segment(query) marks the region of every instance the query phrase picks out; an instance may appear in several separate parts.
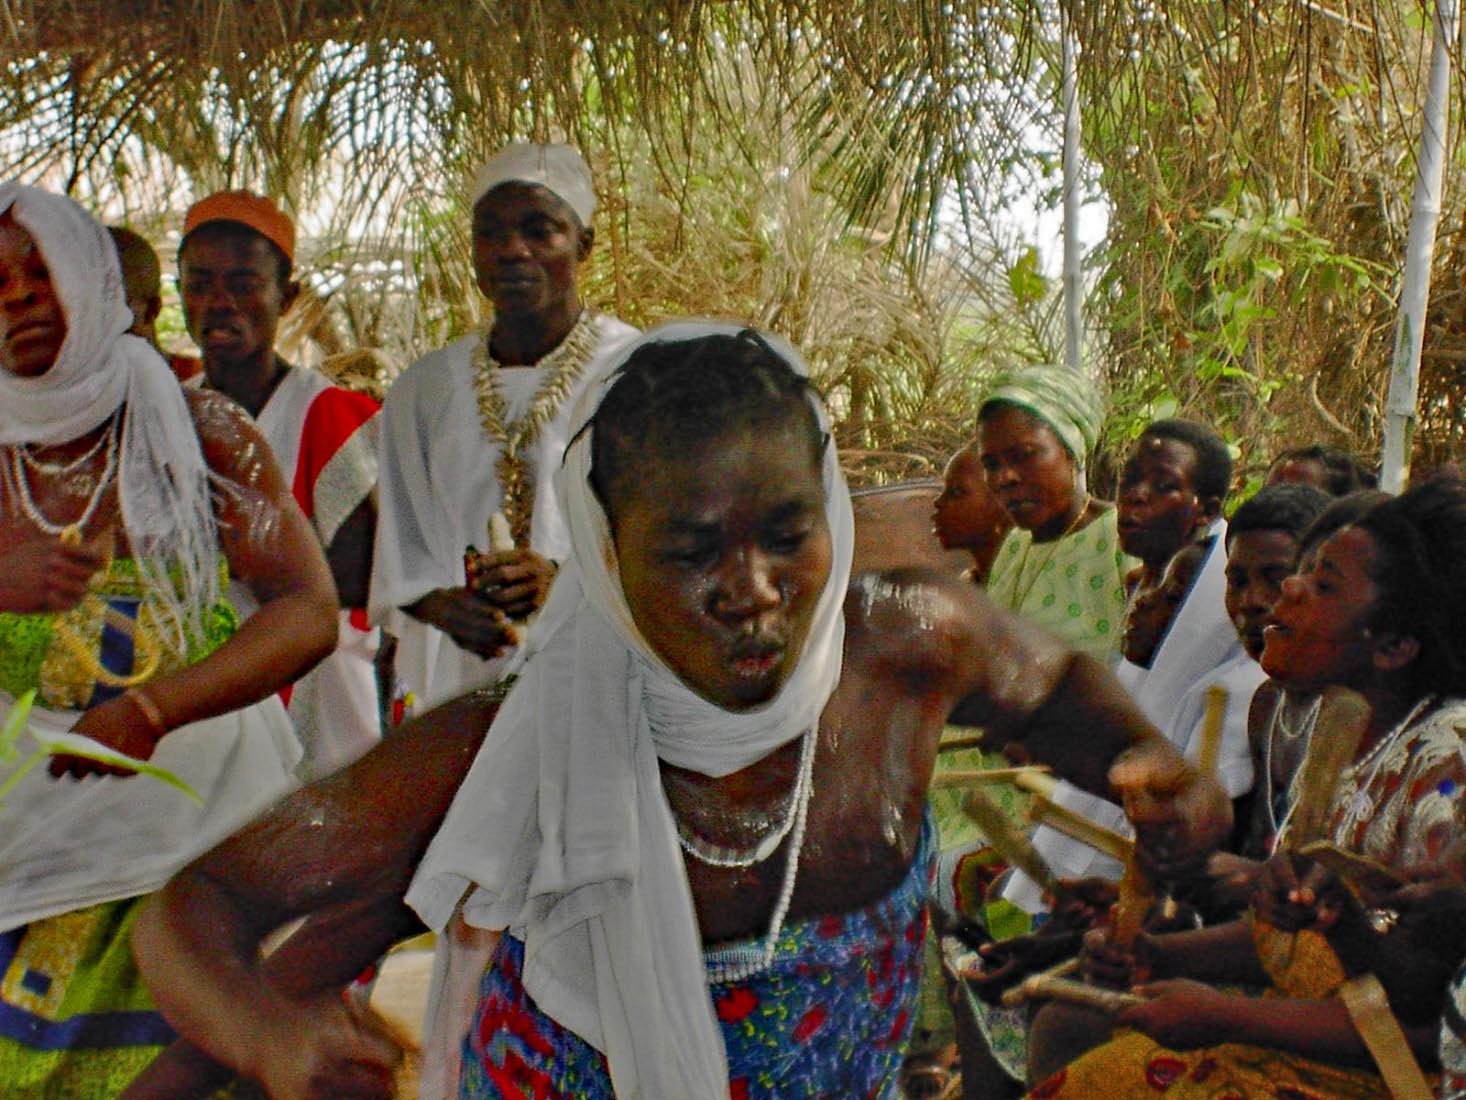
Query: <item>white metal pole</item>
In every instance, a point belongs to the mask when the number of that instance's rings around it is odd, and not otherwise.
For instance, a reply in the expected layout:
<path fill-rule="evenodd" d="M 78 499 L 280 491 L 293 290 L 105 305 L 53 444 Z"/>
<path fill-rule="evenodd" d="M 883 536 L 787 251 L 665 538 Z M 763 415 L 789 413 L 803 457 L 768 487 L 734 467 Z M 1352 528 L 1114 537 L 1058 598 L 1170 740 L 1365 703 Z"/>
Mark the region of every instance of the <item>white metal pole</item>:
<path fill-rule="evenodd" d="M 1061 64 L 1061 90 L 1064 113 L 1064 138 L 1062 160 L 1063 192 L 1063 271 L 1061 285 L 1064 309 L 1064 361 L 1067 366 L 1077 371 L 1082 370 L 1083 312 L 1083 290 L 1080 242 L 1078 232 L 1080 197 L 1080 155 L 1081 121 L 1077 87 L 1077 43 L 1072 29 L 1066 0 L 1060 0 Z"/>
<path fill-rule="evenodd" d="M 1408 479 L 1410 455 L 1417 416 L 1418 381 L 1437 225 L 1439 219 L 1449 103 L 1450 55 L 1457 36 L 1457 0 L 1437 0 L 1434 11 L 1433 45 L 1418 157 L 1386 407 L 1380 486 L 1388 492 L 1399 492 Z"/>

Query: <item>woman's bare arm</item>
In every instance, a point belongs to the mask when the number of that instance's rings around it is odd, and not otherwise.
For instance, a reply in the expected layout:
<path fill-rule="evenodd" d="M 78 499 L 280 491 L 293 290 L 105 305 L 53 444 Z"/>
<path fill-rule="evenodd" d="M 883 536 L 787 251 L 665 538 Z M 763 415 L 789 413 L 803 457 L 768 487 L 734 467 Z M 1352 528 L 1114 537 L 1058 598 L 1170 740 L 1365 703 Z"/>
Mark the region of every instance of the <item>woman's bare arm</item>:
<path fill-rule="evenodd" d="M 445 814 L 480 745 L 496 706 L 481 696 L 467 696 L 409 723 L 349 768 L 289 796 L 260 819 L 187 867 L 150 901 L 138 921 L 133 948 L 156 1001 L 179 1033 L 237 1072 L 264 1081 L 277 1098 L 315 1095 L 311 1080 L 330 1082 L 342 1062 L 385 1057 L 375 1037 L 354 1032 L 338 990 L 418 923 L 401 900 L 417 864 Z M 310 918 L 305 927 L 268 960 L 260 961 L 260 943 L 274 929 L 303 916 Z"/>
<path fill-rule="evenodd" d="M 335 586 L 320 545 L 291 494 L 260 431 L 239 408 L 221 394 L 205 391 L 188 396 L 207 465 L 215 477 L 215 509 L 220 541 L 233 578 L 248 584 L 261 606 L 221 648 L 193 666 L 149 683 L 147 691 L 171 728 L 236 709 L 262 699 L 290 683 L 332 651 L 336 641 L 337 609 Z"/>
<path fill-rule="evenodd" d="M 908 661 L 913 676 L 927 677 L 951 698 L 949 722 L 982 726 L 985 742 L 995 747 L 1018 742 L 1030 758 L 1050 765 L 1060 777 L 1119 803 L 1123 798 L 1141 839 L 1148 868 L 1166 878 L 1180 877 L 1225 840 L 1232 824 L 1231 802 L 1217 782 L 1199 775 L 1145 717 L 1120 684 L 1103 666 L 1014 614 L 997 607 L 972 585 L 929 570 L 903 570 L 884 575 L 881 583 L 903 589 L 909 617 L 922 627 L 899 644 L 921 653 Z M 892 599 L 883 606 L 899 607 L 902 599 Z"/>

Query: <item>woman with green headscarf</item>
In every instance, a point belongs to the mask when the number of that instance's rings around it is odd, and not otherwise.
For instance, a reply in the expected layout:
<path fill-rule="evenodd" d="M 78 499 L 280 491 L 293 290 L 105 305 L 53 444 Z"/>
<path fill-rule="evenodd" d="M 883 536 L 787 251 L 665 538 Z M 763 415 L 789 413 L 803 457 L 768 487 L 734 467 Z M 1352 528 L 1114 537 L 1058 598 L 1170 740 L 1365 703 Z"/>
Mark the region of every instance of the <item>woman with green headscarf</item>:
<path fill-rule="evenodd" d="M 1062 366 L 1042 365 L 1024 368 L 1001 379 L 979 408 L 979 448 L 987 483 L 1015 523 L 999 551 L 987 588 L 992 599 L 1046 628 L 1097 659 L 1111 662 L 1118 653 L 1125 609 L 1124 576 L 1135 563 L 1120 550 L 1114 505 L 1093 498 L 1085 487 L 1084 461 L 1096 442 L 1103 422 L 1103 402 L 1093 387 L 1081 374 Z"/>
<path fill-rule="evenodd" d="M 1123 577 L 1135 563 L 1119 549 L 1116 508 L 1091 496 L 1086 489 L 1083 464 L 1103 425 L 1103 401 L 1079 373 L 1058 366 L 1033 366 L 1002 378 L 980 406 L 977 450 L 989 488 L 1015 523 L 1000 547 L 986 586 L 993 602 L 1020 613 L 1099 661 L 1111 663 L 1118 657 L 1125 607 Z M 1028 930 L 1034 905 L 1017 908 L 999 896 L 989 882 L 1001 862 L 962 807 L 964 790 L 953 786 L 930 795 L 942 839 L 935 898 L 944 908 L 979 922 L 995 939 L 1004 940 Z M 928 983 L 917 1025 L 918 1042 L 904 1071 L 910 1096 L 937 1094 L 951 1085 L 948 1052 L 940 1049 L 951 1035 L 945 1000 L 937 991 L 935 952 L 929 952 Z M 1022 1080 L 1026 1055 L 1024 1010 L 980 1006 L 966 995 L 970 1023 L 980 1029 L 988 1051 L 964 1050 L 967 1076 L 1006 1072 L 1015 1087 Z M 943 752 L 938 773 L 1000 765 L 1001 757 L 972 749 Z M 1021 828 L 1021 800 L 1005 806 Z"/>

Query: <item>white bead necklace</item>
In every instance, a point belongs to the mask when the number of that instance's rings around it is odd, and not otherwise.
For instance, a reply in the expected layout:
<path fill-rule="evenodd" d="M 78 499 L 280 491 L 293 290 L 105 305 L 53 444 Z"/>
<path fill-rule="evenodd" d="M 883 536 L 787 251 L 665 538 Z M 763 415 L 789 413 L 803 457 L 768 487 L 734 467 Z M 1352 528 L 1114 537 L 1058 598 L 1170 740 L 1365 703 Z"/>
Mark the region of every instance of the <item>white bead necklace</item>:
<path fill-rule="evenodd" d="M 794 811 L 782 885 L 762 948 L 752 943 L 744 943 L 707 953 L 706 960 L 706 980 L 709 985 L 741 982 L 765 970 L 772 964 L 778 942 L 792 901 L 813 789 L 812 773 L 818 734 L 817 727 L 806 732 L 800 763 L 800 771 L 792 801 Z"/>
<path fill-rule="evenodd" d="M 17 488 L 17 494 L 22 511 L 35 526 L 45 533 L 79 542 L 80 537 L 95 514 L 116 471 L 117 447 L 119 420 L 114 416 L 108 431 L 104 436 L 106 444 L 103 471 L 80 516 L 72 522 L 60 524 L 54 523 L 43 514 L 32 496 L 22 455 L 23 447 L 10 447 L 11 469 Z M 86 457 L 95 452 L 94 447 Z"/>
<path fill-rule="evenodd" d="M 102 447 L 111 440 L 111 431 L 98 436 L 95 442 L 83 453 L 68 462 L 49 462 L 36 458 L 31 452 L 31 444 L 21 444 L 16 447 L 22 461 L 30 469 L 45 476 L 63 476 L 77 471 L 91 461 Z"/>
<path fill-rule="evenodd" d="M 798 802 L 802 796 L 812 770 L 813 747 L 817 739 L 807 731 L 803 738 L 796 779 L 782 810 L 782 820 L 766 833 L 750 848 L 741 849 L 730 846 L 715 844 L 698 835 L 693 828 L 680 817 L 675 815 L 679 847 L 686 853 L 704 864 L 723 869 L 746 869 L 767 860 L 789 834 L 793 826 Z"/>
<path fill-rule="evenodd" d="M 1285 713 L 1288 705 L 1286 692 L 1280 691 L 1274 706 L 1264 747 L 1264 785 L 1265 809 L 1272 836 L 1277 837 L 1291 818 L 1293 809 L 1296 805 L 1296 781 L 1291 789 L 1293 796 L 1289 800 L 1289 806 L 1281 823 L 1276 820 L 1273 766 L 1275 732 L 1281 734 L 1284 739 L 1291 742 L 1306 734 L 1305 754 L 1312 737 L 1322 705 L 1322 695 L 1317 696 L 1307 709 L 1297 729 L 1291 728 L 1286 721 Z"/>

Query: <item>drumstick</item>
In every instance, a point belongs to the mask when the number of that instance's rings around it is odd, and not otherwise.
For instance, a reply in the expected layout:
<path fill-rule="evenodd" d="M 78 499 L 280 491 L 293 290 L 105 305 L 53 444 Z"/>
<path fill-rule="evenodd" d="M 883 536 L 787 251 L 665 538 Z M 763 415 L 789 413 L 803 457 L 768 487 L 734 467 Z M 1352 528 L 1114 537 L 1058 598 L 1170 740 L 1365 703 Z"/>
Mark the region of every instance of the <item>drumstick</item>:
<path fill-rule="evenodd" d="M 1019 988 L 1025 991 L 1024 999 L 1041 999 L 1056 1000 L 1092 1008 L 1109 1013 L 1116 1013 L 1128 1007 L 1143 1003 L 1146 999 L 1134 993 L 1105 989 L 1067 978 L 1048 978 L 1038 975 L 1026 980 Z M 1009 1003 L 1005 994 L 1004 1003 Z"/>
<path fill-rule="evenodd" d="M 1215 778 L 1220 752 L 1222 731 L 1228 700 L 1228 690 L 1220 685 L 1214 685 L 1206 689 L 1203 725 L 1197 766 L 1202 775 Z"/>
<path fill-rule="evenodd" d="M 940 788 L 1002 782 L 1012 782 L 1017 784 L 1020 778 L 1031 772 L 1045 772 L 1049 769 L 1045 766 L 1028 766 L 971 770 L 957 770 L 935 775 L 932 780 L 931 787 Z"/>
<path fill-rule="evenodd" d="M 1119 861 L 1125 861 L 1134 850 L 1134 842 L 1121 834 L 1098 824 L 1040 794 L 1035 794 L 1029 812 L 1034 821 L 1048 826 Z"/>
<path fill-rule="evenodd" d="M 979 788 L 973 787 L 968 790 L 963 802 L 963 812 L 974 821 L 986 836 L 990 845 L 1011 865 L 1024 872 L 1046 892 L 1053 892 L 1057 887 L 1057 880 L 1042 857 L 1027 836 L 1013 825 L 1007 814 Z"/>

